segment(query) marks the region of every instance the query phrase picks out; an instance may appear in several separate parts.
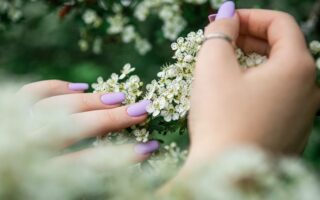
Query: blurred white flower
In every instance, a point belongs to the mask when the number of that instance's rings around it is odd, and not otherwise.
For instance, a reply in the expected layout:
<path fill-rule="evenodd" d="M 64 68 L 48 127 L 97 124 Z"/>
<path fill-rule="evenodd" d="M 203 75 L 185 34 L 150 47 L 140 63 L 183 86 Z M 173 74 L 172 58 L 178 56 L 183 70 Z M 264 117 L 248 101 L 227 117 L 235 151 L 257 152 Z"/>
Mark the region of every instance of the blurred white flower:
<path fill-rule="evenodd" d="M 130 25 L 128 26 L 126 26 L 123 31 L 122 34 L 122 39 L 124 43 L 128 43 L 134 40 L 136 36 L 137 35 L 135 31 L 134 26 Z"/>
<path fill-rule="evenodd" d="M 135 43 L 135 47 L 141 55 L 144 55 L 151 50 L 152 47 L 150 43 L 145 39 L 139 38 L 141 37 L 136 37 Z"/>
<path fill-rule="evenodd" d="M 320 70 L 320 58 L 318 58 L 316 62 L 316 65 L 319 70 Z"/>
<path fill-rule="evenodd" d="M 317 54 L 320 53 L 320 42 L 318 41 L 312 41 L 309 45 L 309 47 L 311 51 L 313 54 Z"/>
<path fill-rule="evenodd" d="M 97 16 L 96 12 L 93 10 L 88 10 L 90 9 L 86 10 L 82 17 L 85 23 L 87 24 L 91 24 L 96 20 Z"/>
<path fill-rule="evenodd" d="M 107 17 L 107 21 L 109 24 L 110 25 L 107 31 L 110 34 L 115 34 L 122 33 L 122 30 L 123 32 L 125 26 L 128 22 L 128 18 L 124 17 L 121 13 L 117 13 L 116 15 Z"/>
<path fill-rule="evenodd" d="M 133 68 L 132 69 L 131 64 L 127 63 L 127 65 L 126 63 L 121 71 L 120 79 L 123 79 L 124 78 L 129 74 L 134 71 L 135 71 L 135 68 Z"/>
<path fill-rule="evenodd" d="M 145 129 L 144 128 L 140 129 L 137 128 L 133 130 L 133 133 L 136 138 L 136 139 L 138 142 L 142 142 L 144 143 L 148 141 L 149 132 Z"/>

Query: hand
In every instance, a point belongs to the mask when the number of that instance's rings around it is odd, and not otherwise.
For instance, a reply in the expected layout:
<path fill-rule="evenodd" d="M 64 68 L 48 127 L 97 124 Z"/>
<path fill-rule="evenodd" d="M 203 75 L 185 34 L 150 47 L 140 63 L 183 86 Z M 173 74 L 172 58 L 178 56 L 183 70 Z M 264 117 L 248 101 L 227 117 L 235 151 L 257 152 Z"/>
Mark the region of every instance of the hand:
<path fill-rule="evenodd" d="M 220 8 L 217 18 L 206 29 L 205 33 L 219 32 L 227 34 L 236 41 L 238 46 L 248 52 L 257 52 L 261 54 L 268 54 L 268 61 L 257 68 L 246 70 L 242 70 L 237 62 L 233 47 L 228 42 L 221 39 L 214 39 L 206 41 L 198 55 L 191 98 L 191 109 L 189 119 L 191 142 L 190 154 L 186 166 L 192 166 L 212 157 L 233 146 L 250 144 L 259 146 L 274 153 L 297 154 L 303 151 L 309 136 L 309 132 L 312 126 L 314 117 L 320 103 L 320 89 L 315 85 L 316 75 L 316 69 L 314 61 L 307 48 L 303 35 L 293 17 L 285 13 L 265 10 L 239 10 L 236 14 L 232 8 L 232 2 L 228 1 Z"/>
<path fill-rule="evenodd" d="M 67 124 L 67 128 L 60 129 L 64 133 L 57 133 L 58 138 L 50 138 L 51 145 L 61 148 L 68 146 L 86 138 L 94 137 L 114 131 L 122 130 L 133 125 L 141 123 L 147 119 L 146 108 L 149 102 L 145 101 L 129 106 L 120 106 L 125 99 L 125 94 L 121 93 L 98 94 L 84 93 L 85 90 L 88 89 L 88 84 L 80 83 L 72 83 L 56 80 L 50 80 L 27 84 L 17 93 L 18 99 L 26 99 L 26 97 L 31 96 L 30 106 L 33 114 L 37 116 L 40 113 L 48 110 L 48 108 L 67 113 L 66 120 L 63 125 Z M 155 140 L 144 144 L 138 144 L 134 147 L 126 144 L 127 148 L 131 148 L 134 155 L 134 161 L 141 161 L 145 159 L 160 146 Z M 93 148 L 59 156 L 57 160 L 72 161 L 84 158 L 89 158 L 102 151 L 103 148 Z M 45 127 L 40 132 L 45 135 Z M 48 115 L 49 113 L 44 113 Z M 46 137 L 46 135 L 41 136 Z"/>

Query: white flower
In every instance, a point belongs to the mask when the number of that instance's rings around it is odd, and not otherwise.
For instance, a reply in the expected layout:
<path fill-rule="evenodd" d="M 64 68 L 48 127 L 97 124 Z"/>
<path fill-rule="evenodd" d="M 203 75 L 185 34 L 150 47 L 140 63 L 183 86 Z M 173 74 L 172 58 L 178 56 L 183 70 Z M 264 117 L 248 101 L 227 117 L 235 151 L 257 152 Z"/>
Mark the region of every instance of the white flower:
<path fill-rule="evenodd" d="M 151 45 L 147 40 L 143 39 L 142 39 L 139 37 L 137 37 L 135 41 L 135 47 L 141 55 L 143 55 L 150 51 L 151 49 Z"/>
<path fill-rule="evenodd" d="M 320 53 L 320 42 L 318 41 L 312 41 L 309 46 L 311 51 L 313 54 L 317 54 Z"/>
<path fill-rule="evenodd" d="M 124 78 L 129 74 L 134 71 L 135 71 L 135 68 L 133 68 L 132 69 L 131 64 L 127 63 L 128 64 L 125 64 L 121 72 L 121 74 L 119 78 L 119 79 L 123 79 Z"/>
<path fill-rule="evenodd" d="M 320 70 L 320 58 L 318 58 L 316 62 L 316 65 L 319 70 Z"/>
<path fill-rule="evenodd" d="M 111 34 L 116 34 L 121 33 L 124 29 L 125 24 L 127 24 L 129 20 L 120 13 L 115 14 L 117 15 L 107 17 L 107 22 L 108 22 L 110 26 L 107 30 L 108 33 Z"/>
<path fill-rule="evenodd" d="M 136 138 L 136 139 L 138 142 L 142 142 L 144 143 L 148 141 L 149 133 L 146 129 L 142 128 L 144 129 L 136 129 L 138 128 L 134 129 L 133 134 Z"/>
<path fill-rule="evenodd" d="M 153 117 L 155 117 L 159 115 L 162 109 L 166 107 L 167 103 L 165 98 L 163 97 L 161 97 L 156 99 L 147 107 L 147 111 L 150 113 L 152 113 Z"/>
<path fill-rule="evenodd" d="M 87 24 L 93 24 L 98 17 L 95 11 L 90 9 L 87 9 L 84 13 L 82 17 L 83 21 Z"/>
<path fill-rule="evenodd" d="M 130 76 L 126 76 L 135 70 L 135 68 L 131 68 L 131 64 L 127 64 L 123 67 L 122 72 L 123 73 L 119 76 L 118 74 L 113 73 L 110 78 L 105 81 L 100 77 L 97 79 L 97 83 L 92 84 L 95 93 L 101 93 L 120 92 L 124 92 L 126 95 L 126 99 L 124 103 L 127 104 L 135 103 L 137 100 L 142 94 L 141 87 L 143 84 L 138 76 L 134 75 Z"/>
<path fill-rule="evenodd" d="M 185 62 L 189 63 L 193 61 L 194 57 L 191 55 L 186 55 L 184 58 L 184 62 Z"/>
<path fill-rule="evenodd" d="M 99 38 L 95 38 L 92 49 L 94 50 L 92 51 L 96 54 L 100 54 L 102 51 L 102 45 L 103 41 L 102 38 L 98 37 Z"/>
<path fill-rule="evenodd" d="M 143 2 L 139 4 L 136 8 L 134 12 L 134 16 L 139 20 L 141 21 L 145 21 L 147 17 L 149 14 L 149 8 L 144 1 Z"/>
<path fill-rule="evenodd" d="M 89 47 L 89 45 L 87 41 L 82 39 L 80 40 L 79 40 L 78 44 L 80 48 L 81 51 L 87 51 Z"/>
<path fill-rule="evenodd" d="M 126 26 L 123 30 L 122 35 L 122 39 L 124 43 L 128 43 L 134 40 L 136 36 L 136 33 L 134 27 L 130 25 L 131 26 Z"/>
<path fill-rule="evenodd" d="M 176 109 L 173 105 L 169 105 L 166 109 L 162 110 L 161 114 L 166 122 L 174 121 L 178 120 L 180 116 Z"/>
<path fill-rule="evenodd" d="M 175 50 L 174 51 L 178 49 L 178 44 L 176 43 L 172 43 L 171 48 L 173 49 L 171 50 Z"/>

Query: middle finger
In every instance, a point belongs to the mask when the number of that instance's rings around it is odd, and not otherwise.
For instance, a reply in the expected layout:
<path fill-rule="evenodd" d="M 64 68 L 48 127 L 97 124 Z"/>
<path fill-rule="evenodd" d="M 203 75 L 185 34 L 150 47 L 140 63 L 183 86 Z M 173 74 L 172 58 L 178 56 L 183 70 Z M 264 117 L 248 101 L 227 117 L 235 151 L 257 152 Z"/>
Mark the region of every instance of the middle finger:
<path fill-rule="evenodd" d="M 124 93 L 120 92 L 114 93 L 101 94 L 97 93 L 88 93 L 70 94 L 51 97 L 42 100 L 38 102 L 34 105 L 33 110 L 35 112 L 54 108 L 60 110 L 66 110 L 71 113 L 85 112 L 87 111 L 107 109 L 114 108 L 120 106 L 122 102 L 124 102 L 126 97 Z"/>

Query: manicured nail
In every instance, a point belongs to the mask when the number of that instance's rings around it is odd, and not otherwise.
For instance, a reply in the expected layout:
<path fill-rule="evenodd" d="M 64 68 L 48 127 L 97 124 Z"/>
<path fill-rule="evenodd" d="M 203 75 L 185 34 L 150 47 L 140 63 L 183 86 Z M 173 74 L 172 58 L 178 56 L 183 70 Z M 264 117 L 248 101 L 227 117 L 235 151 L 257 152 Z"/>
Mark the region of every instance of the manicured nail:
<path fill-rule="evenodd" d="M 210 22 L 211 22 L 215 21 L 217 14 L 212 14 L 208 16 L 209 23 Z"/>
<path fill-rule="evenodd" d="M 143 115 L 147 113 L 147 109 L 146 111 L 148 105 L 152 103 L 151 102 L 150 100 L 144 100 L 142 101 L 141 101 L 128 107 L 127 112 L 129 116 L 133 117 L 137 117 Z"/>
<path fill-rule="evenodd" d="M 101 102 L 107 105 L 113 105 L 121 103 L 126 99 L 126 95 L 124 93 L 120 92 L 115 92 L 117 93 L 111 93 L 105 94 L 101 96 Z"/>
<path fill-rule="evenodd" d="M 83 91 L 88 89 L 89 87 L 90 86 L 86 83 L 70 83 L 68 86 L 69 89 L 75 91 Z"/>
<path fill-rule="evenodd" d="M 154 140 L 150 141 L 146 143 L 142 143 L 138 144 L 134 147 L 135 152 L 140 155 L 144 155 L 152 153 L 158 149 L 159 149 L 160 145 L 158 141 Z"/>
<path fill-rule="evenodd" d="M 235 13 L 235 3 L 232 1 L 227 1 L 223 3 L 219 9 L 219 10 L 215 19 L 217 20 L 220 19 L 224 19 L 233 17 Z"/>

